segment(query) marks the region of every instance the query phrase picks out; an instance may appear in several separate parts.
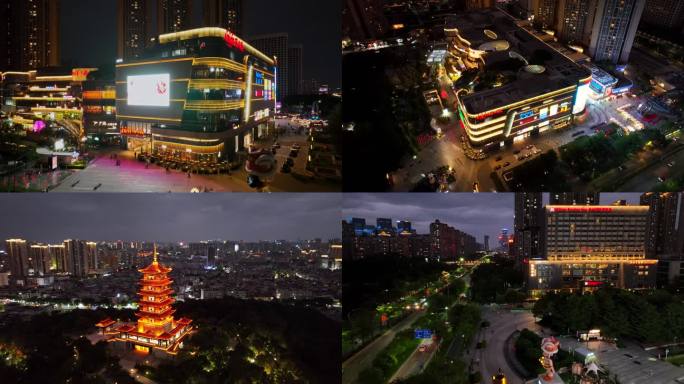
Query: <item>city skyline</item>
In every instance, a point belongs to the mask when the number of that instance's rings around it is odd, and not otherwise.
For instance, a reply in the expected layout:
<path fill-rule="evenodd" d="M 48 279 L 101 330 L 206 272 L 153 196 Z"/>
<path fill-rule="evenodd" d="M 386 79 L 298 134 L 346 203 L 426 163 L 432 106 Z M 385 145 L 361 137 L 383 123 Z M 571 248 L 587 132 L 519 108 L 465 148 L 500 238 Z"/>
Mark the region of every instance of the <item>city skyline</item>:
<path fill-rule="evenodd" d="M 275 2 L 271 0 L 250 0 L 244 8 L 243 34 L 242 38 L 247 39 L 251 36 L 284 32 L 288 33 L 291 43 L 304 45 L 303 65 L 304 79 L 314 78 L 320 82 L 328 82 L 333 89 L 341 86 L 341 55 L 336 44 L 329 43 L 340 40 L 340 19 L 332 15 L 340 15 L 340 5 L 333 2 L 317 2 L 313 0 L 298 1 L 295 8 L 287 2 Z M 85 3 L 81 0 L 61 0 L 60 9 L 61 23 L 60 32 L 62 66 L 99 66 L 105 64 L 113 64 L 116 59 L 117 39 L 116 0 L 108 0 Z M 199 26 L 203 24 L 202 1 L 195 0 L 193 4 L 192 15 L 192 25 Z M 156 31 L 157 20 L 152 17 L 150 29 Z M 270 11 L 263 12 L 264 8 Z"/>
<path fill-rule="evenodd" d="M 9 195 L 0 201 L 0 210 L 5 218 L 11 218 L 0 223 L 0 239 L 18 238 L 47 243 L 61 242 L 65 239 L 74 238 L 92 241 L 107 241 L 124 240 L 129 241 L 192 242 L 215 239 L 254 241 L 311 239 L 318 238 L 326 240 L 340 237 L 339 224 L 339 194 L 284 195 L 276 200 L 267 195 L 231 194 L 188 195 L 121 194 L 82 195 L 55 194 L 50 196 L 44 195 Z M 307 225 L 297 226 L 289 225 L 290 221 Z M 249 220 L 254 220 L 254 224 L 249 226 Z M 40 217 L 40 226 L 35 222 Z M 259 212 L 258 217 L 252 217 L 255 213 Z"/>
<path fill-rule="evenodd" d="M 391 218 L 395 223 L 399 220 L 406 220 L 411 222 L 414 229 L 419 233 L 429 233 L 429 226 L 435 219 L 475 236 L 478 243 L 483 243 L 485 234 L 490 237 L 490 248 L 494 248 L 495 242 L 503 227 L 507 229 L 510 236 L 514 231 L 514 193 L 491 194 L 484 200 L 481 194 L 460 193 L 452 194 L 440 194 L 428 200 L 421 194 L 384 194 L 362 193 L 353 194 L 354 198 L 349 198 L 345 195 L 342 205 L 342 218 L 346 220 L 355 217 L 365 218 L 370 223 L 374 223 L 376 218 Z M 628 204 L 639 204 L 639 197 L 642 193 L 601 193 L 600 198 L 601 204 L 610 204 L 617 200 L 626 200 Z M 543 200 L 545 206 L 549 203 L 549 193 L 543 193 Z"/>

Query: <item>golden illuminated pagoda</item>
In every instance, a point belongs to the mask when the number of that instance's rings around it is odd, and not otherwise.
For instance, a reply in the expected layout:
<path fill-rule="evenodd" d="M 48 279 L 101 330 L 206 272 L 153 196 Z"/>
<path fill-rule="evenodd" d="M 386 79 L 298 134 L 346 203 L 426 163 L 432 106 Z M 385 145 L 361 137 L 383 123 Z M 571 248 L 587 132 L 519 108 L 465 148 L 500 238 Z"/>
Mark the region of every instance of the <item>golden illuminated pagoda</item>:
<path fill-rule="evenodd" d="M 109 333 L 115 335 L 110 341 L 124 341 L 133 343 L 136 350 L 147 353 L 152 348 L 160 349 L 168 353 L 175 354 L 185 336 L 189 334 L 192 329 L 191 324 L 192 320 L 186 318 L 174 319 L 173 315 L 175 311 L 171 306 L 175 300 L 170 295 L 174 292 L 171 288 L 172 281 L 167 275 L 172 269 L 159 264 L 157 257 L 156 243 L 154 246 L 153 261 L 149 266 L 139 270 L 143 275 L 140 283 L 138 311 L 135 313 L 138 318 L 137 324 L 129 324 L 125 323 L 114 326 L 113 321 L 106 319 L 96 325 L 103 328 L 103 333 Z"/>

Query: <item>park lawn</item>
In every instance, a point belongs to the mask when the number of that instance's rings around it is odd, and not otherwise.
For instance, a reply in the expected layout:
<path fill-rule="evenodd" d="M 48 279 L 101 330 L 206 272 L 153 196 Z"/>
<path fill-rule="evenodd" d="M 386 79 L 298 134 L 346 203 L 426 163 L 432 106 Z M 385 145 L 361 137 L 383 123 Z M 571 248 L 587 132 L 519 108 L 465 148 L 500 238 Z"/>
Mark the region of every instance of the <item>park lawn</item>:
<path fill-rule="evenodd" d="M 670 356 L 665 360 L 677 366 L 681 366 L 684 365 L 684 354 L 681 354 L 677 355 Z"/>
<path fill-rule="evenodd" d="M 414 338 L 414 333 L 412 329 L 408 329 L 398 333 L 392 341 L 373 361 L 373 366 L 381 370 L 385 379 L 386 380 L 390 378 L 417 347 L 421 341 Z"/>

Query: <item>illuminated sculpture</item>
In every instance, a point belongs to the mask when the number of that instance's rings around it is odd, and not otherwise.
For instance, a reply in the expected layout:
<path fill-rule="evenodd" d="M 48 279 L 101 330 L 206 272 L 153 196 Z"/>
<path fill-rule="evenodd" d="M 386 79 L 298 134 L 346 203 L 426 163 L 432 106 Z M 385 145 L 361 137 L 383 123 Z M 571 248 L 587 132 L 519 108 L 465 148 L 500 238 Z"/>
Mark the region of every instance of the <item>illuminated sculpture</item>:
<path fill-rule="evenodd" d="M 555 370 L 553 364 L 552 357 L 558 352 L 560 343 L 555 337 L 551 336 L 543 339 L 541 343 L 541 347 L 543 355 L 540 359 L 541 364 L 546 371 L 546 374 L 541 378 L 543 381 L 550 382 L 554 380 L 555 374 Z"/>
<path fill-rule="evenodd" d="M 259 149 L 251 147 L 248 154 L 247 160 L 245 165 L 245 169 L 248 173 L 250 177 L 249 182 L 250 186 L 259 190 L 264 190 L 267 188 L 267 184 L 270 182 L 277 171 L 277 161 L 272 153 L 265 149 Z"/>
<path fill-rule="evenodd" d="M 182 346 L 182 340 L 192 331 L 191 319 L 183 318 L 176 320 L 173 316 L 175 310 L 171 306 L 175 300 L 170 295 L 174 292 L 171 288 L 172 281 L 167 275 L 172 269 L 158 263 L 156 244 L 154 246 L 153 261 L 149 266 L 139 270 L 143 275 L 140 283 L 138 312 L 134 313 L 140 318 L 135 325 L 125 323 L 112 327 L 111 320 L 98 323 L 98 327 L 103 327 L 103 333 L 109 332 L 115 336 L 108 341 L 121 341 L 132 342 L 135 346 L 136 351 L 147 353 L 153 348 L 172 354 L 176 353 L 178 348 Z"/>

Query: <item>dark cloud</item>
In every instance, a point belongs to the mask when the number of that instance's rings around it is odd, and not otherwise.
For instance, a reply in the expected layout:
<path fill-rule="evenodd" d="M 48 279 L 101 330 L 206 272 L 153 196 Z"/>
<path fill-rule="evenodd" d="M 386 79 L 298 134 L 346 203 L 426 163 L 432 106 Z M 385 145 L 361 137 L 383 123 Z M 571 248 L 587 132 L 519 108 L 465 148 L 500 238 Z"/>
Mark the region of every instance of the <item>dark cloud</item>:
<path fill-rule="evenodd" d="M 490 235 L 490 247 L 502 228 L 509 228 L 509 233 L 513 233 L 514 207 L 514 193 L 459 193 L 439 194 L 417 193 L 349 193 L 344 195 L 342 207 L 343 219 L 354 217 L 366 218 L 367 222 L 374 223 L 377 217 L 387 217 L 396 220 L 410 220 L 419 233 L 427 233 L 430 223 L 437 219 L 466 232 L 476 236 L 478 242 L 483 242 L 484 235 Z M 601 195 L 601 203 L 609 204 L 616 200 L 625 199 L 631 204 L 638 204 L 639 193 L 606 193 Z M 548 202 L 548 194 L 545 194 L 545 201 Z"/>
<path fill-rule="evenodd" d="M 71 237 L 92 240 L 119 240 L 195 241 L 213 239 L 241 240 L 309 239 L 319 237 L 325 239 L 341 237 L 339 223 L 341 194 L 299 194 L 291 193 L 269 194 L 238 193 L 208 194 L 151 194 L 19 194 L 2 196 L 0 202 L 0 239 L 19 237 L 37 241 L 52 242 Z"/>

